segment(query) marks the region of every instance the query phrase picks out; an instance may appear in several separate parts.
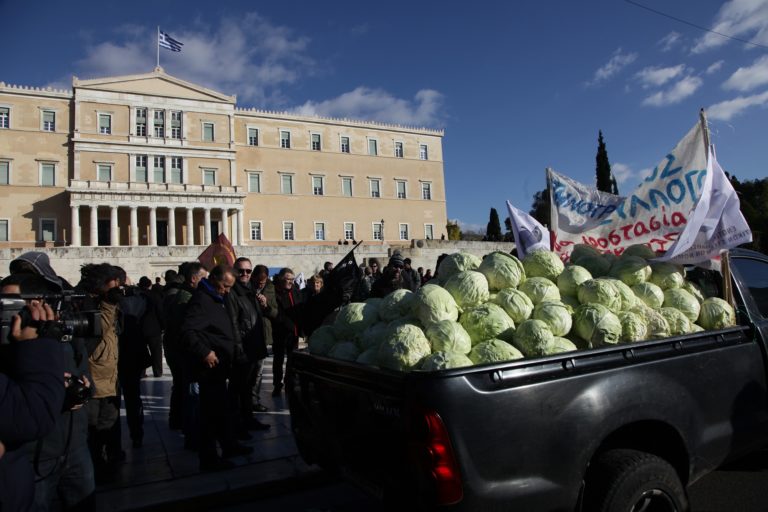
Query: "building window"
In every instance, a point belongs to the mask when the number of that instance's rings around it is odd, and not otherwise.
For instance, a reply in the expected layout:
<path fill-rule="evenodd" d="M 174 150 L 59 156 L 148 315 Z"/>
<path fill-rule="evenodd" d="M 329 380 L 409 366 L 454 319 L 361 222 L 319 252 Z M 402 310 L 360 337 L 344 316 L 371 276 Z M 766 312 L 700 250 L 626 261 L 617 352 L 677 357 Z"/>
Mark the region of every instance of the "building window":
<path fill-rule="evenodd" d="M 383 240 L 383 225 L 380 223 L 373 223 L 372 228 L 373 226 L 373 233 L 372 231 L 373 240 L 377 240 L 379 241 Z"/>
<path fill-rule="evenodd" d="M 171 183 L 178 184 L 183 183 L 183 161 L 182 157 L 171 157 Z"/>
<path fill-rule="evenodd" d="M 216 169 L 203 169 L 203 185 L 208 185 L 212 186 L 216 185 Z"/>
<path fill-rule="evenodd" d="M 135 132 L 137 136 L 146 136 L 147 132 L 147 108 L 137 108 L 136 111 L 136 125 Z"/>
<path fill-rule="evenodd" d="M 397 198 L 400 199 L 405 199 L 407 198 L 406 187 L 406 182 L 404 181 L 398 181 L 396 182 L 397 188 Z"/>
<path fill-rule="evenodd" d="M 321 149 L 321 138 L 320 134 L 316 134 L 314 133 L 312 134 L 311 135 L 311 149 L 314 151 L 320 151 Z"/>
<path fill-rule="evenodd" d="M 321 196 L 324 195 L 323 177 L 319 176 L 312 176 L 313 191 L 313 195 Z"/>
<path fill-rule="evenodd" d="M 258 138 L 259 130 L 256 128 L 248 128 L 247 131 L 248 141 L 248 145 L 253 146 L 257 146 L 259 145 Z"/>
<path fill-rule="evenodd" d="M 154 136 L 162 139 L 165 135 L 164 124 L 165 126 L 165 113 L 162 109 L 153 111 L 153 116 Z"/>
<path fill-rule="evenodd" d="M 171 111 L 171 138 L 176 139 L 182 139 L 182 111 Z"/>
<path fill-rule="evenodd" d="M 399 158 L 403 158 L 404 154 L 403 147 L 403 143 L 401 142 L 395 142 L 395 157 Z"/>
<path fill-rule="evenodd" d="M 422 194 L 422 199 L 425 200 L 430 200 L 432 199 L 431 194 L 431 183 L 426 182 L 422 182 L 421 184 Z"/>
<path fill-rule="evenodd" d="M 98 114 L 99 132 L 101 134 L 112 134 L 111 123 L 111 114 Z"/>
<path fill-rule="evenodd" d="M 377 141 L 376 139 L 368 139 L 368 154 L 372 156 L 377 156 L 378 152 L 378 148 Z"/>
<path fill-rule="evenodd" d="M 350 153 L 350 142 L 349 137 L 341 137 L 341 152 L 344 153 Z"/>
<path fill-rule="evenodd" d="M 148 180 L 147 162 L 148 158 L 146 155 L 136 155 L 135 182 L 147 182 Z"/>
<path fill-rule="evenodd" d="M 262 225 L 261 221 L 250 221 L 250 239 L 253 241 L 262 241 Z"/>
<path fill-rule="evenodd" d="M 402 223 L 400 224 L 399 225 L 399 230 L 400 240 L 409 240 L 408 224 L 404 224 Z"/>
<path fill-rule="evenodd" d="M 248 192 L 255 193 L 261 193 L 260 186 L 260 180 L 261 176 L 260 173 L 254 172 L 250 172 L 248 175 Z"/>
<path fill-rule="evenodd" d="M 280 138 L 281 148 L 291 149 L 291 136 L 290 131 L 285 130 L 281 130 L 280 133 Z"/>
<path fill-rule="evenodd" d="M 295 240 L 294 227 L 294 222 L 283 222 L 283 240 Z"/>
<path fill-rule="evenodd" d="M 344 223 L 344 239 L 347 240 L 354 240 L 354 223 Z"/>
<path fill-rule="evenodd" d="M 10 162 L 6 161 L 0 161 L 0 185 L 10 185 Z"/>
<path fill-rule="evenodd" d="M 97 164 L 97 181 L 107 182 L 111 181 L 111 176 L 112 166 L 107 164 Z"/>
<path fill-rule="evenodd" d="M 5 129 L 9 128 L 10 122 L 10 108 L 6 107 L 0 107 L 0 128 L 5 128 Z"/>
<path fill-rule="evenodd" d="M 428 160 L 428 148 L 426 144 L 421 144 L 420 147 L 420 159 L 423 160 Z"/>
<path fill-rule="evenodd" d="M 55 186 L 55 164 L 49 163 L 41 163 L 41 186 Z"/>
<path fill-rule="evenodd" d="M 45 219 L 40 219 L 40 240 L 43 241 L 51 241 L 51 242 L 56 240 L 56 219 L 47 219 L 43 218 Z"/>
<path fill-rule="evenodd" d="M 203 135 L 203 142 L 214 142 L 214 123 L 204 122 L 202 127 Z"/>
<path fill-rule="evenodd" d="M 353 193 L 352 186 L 352 178 L 348 177 L 343 177 L 342 180 L 342 195 L 348 197 L 352 197 Z"/>
<path fill-rule="evenodd" d="M 294 194 L 293 187 L 293 175 L 285 174 L 281 174 L 281 192 L 284 194 Z"/>
<path fill-rule="evenodd" d="M 325 240 L 325 224 L 322 222 L 315 222 L 314 224 L 315 240 L 321 241 Z"/>
<path fill-rule="evenodd" d="M 434 239 L 434 228 L 432 224 L 425 224 L 425 239 L 430 240 Z"/>
<path fill-rule="evenodd" d="M 7 219 L 0 219 L 0 241 L 5 241 L 5 242 L 9 241 L 9 220 Z"/>
<path fill-rule="evenodd" d="M 55 132 L 55 117 L 56 115 L 54 111 L 42 111 L 42 131 Z"/>
<path fill-rule="evenodd" d="M 372 179 L 371 181 L 370 179 L 370 194 L 372 198 L 381 198 L 380 180 L 376 179 Z"/>
<path fill-rule="evenodd" d="M 165 174 L 165 158 L 161 156 L 154 156 L 153 159 L 153 182 L 158 183 L 163 183 L 166 181 Z"/>

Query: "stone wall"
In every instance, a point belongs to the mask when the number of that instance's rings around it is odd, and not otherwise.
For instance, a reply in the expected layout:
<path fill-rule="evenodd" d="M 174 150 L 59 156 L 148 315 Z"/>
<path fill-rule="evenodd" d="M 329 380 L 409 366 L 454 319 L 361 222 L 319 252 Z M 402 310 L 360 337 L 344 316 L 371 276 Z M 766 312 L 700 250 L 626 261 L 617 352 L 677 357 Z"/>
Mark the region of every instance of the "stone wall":
<path fill-rule="evenodd" d="M 73 284 L 79 282 L 79 267 L 85 263 L 107 262 L 123 267 L 130 278 L 136 281 L 145 275 L 153 279 L 164 274 L 165 270 L 176 267 L 182 262 L 196 260 L 204 248 L 183 246 L 169 247 L 60 247 L 31 249 L 48 253 L 55 271 Z M 512 251 L 513 243 L 473 242 L 438 240 L 414 240 L 407 247 L 385 244 L 361 244 L 355 252 L 357 260 L 361 264 L 372 258 L 378 258 L 384 265 L 393 251 L 400 251 L 404 258 L 411 258 L 414 268 L 422 267 L 433 270 L 439 254 L 462 251 L 481 256 L 493 251 Z M 352 247 L 343 245 L 323 246 L 312 245 L 270 246 L 261 245 L 236 247 L 237 256 L 247 256 L 255 264 L 263 264 L 269 267 L 290 267 L 297 273 L 302 272 L 307 277 L 320 269 L 325 261 L 338 262 Z M 25 248 L 0 249 L 0 276 L 8 275 L 9 262 L 30 249 Z"/>

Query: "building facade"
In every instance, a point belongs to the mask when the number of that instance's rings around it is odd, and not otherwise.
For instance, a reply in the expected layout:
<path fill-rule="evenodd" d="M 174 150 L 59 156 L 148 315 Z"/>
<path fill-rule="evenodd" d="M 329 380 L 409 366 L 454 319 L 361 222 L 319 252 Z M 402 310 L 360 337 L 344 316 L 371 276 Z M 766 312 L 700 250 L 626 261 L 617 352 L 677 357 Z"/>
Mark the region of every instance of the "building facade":
<path fill-rule="evenodd" d="M 73 79 L 72 91 L 0 85 L 0 247 L 83 246 L 205 246 L 223 232 L 237 246 L 329 244 L 355 240 L 408 245 L 412 239 L 442 238 L 447 223 L 441 130 L 420 129 L 369 122 L 323 118 L 237 108 L 236 98 L 180 80 L 157 68 L 148 74 L 89 80 Z"/>

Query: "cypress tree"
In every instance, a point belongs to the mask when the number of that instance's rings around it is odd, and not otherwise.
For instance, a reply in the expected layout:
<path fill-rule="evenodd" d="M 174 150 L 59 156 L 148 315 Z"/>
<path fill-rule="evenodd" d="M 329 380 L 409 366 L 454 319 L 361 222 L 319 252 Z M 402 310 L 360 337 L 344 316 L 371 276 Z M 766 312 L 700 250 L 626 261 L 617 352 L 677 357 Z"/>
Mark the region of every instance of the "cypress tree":
<path fill-rule="evenodd" d="M 488 241 L 502 241 L 502 235 L 500 223 L 499 216 L 495 208 L 490 208 L 490 214 L 489 221 L 487 225 L 485 240 Z"/>
<path fill-rule="evenodd" d="M 618 187 L 614 176 L 613 176 L 601 130 L 599 130 L 598 147 L 596 158 L 596 186 L 598 190 L 618 195 Z"/>

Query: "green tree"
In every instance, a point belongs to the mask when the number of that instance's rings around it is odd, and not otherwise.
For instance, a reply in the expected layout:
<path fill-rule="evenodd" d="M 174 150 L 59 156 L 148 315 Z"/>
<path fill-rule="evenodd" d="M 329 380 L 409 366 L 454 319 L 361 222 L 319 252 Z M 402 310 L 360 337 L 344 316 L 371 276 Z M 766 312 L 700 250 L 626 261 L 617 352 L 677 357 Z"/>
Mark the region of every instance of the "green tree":
<path fill-rule="evenodd" d="M 512 224 L 511 219 L 509 216 L 505 218 L 504 224 L 506 230 L 503 237 L 503 241 L 508 242 L 514 242 L 514 237 L 512 229 Z"/>
<path fill-rule="evenodd" d="M 448 235 L 448 240 L 455 240 L 457 241 L 462 239 L 462 235 L 461 230 L 458 224 L 458 222 L 454 221 L 448 221 L 446 226 L 446 230 Z"/>
<path fill-rule="evenodd" d="M 534 195 L 532 207 L 529 214 L 546 227 L 551 227 L 550 217 L 551 215 L 550 204 L 550 195 L 548 187 L 543 189 Z"/>
<path fill-rule="evenodd" d="M 486 228 L 485 241 L 502 241 L 502 235 L 499 217 L 497 210 L 495 208 L 491 208 L 490 211 L 489 221 Z"/>
<path fill-rule="evenodd" d="M 611 169 L 606 148 L 601 130 L 599 131 L 598 144 L 598 148 L 596 158 L 596 186 L 598 190 L 618 195 L 618 190 L 617 183 Z"/>
<path fill-rule="evenodd" d="M 750 180 L 741 182 L 734 176 L 728 176 L 739 197 L 741 210 L 752 231 L 753 238 L 753 242 L 745 246 L 747 247 L 768 254 L 768 231 L 765 227 L 768 226 L 768 210 L 765 205 L 768 205 L 768 178 L 764 178 L 759 180 Z"/>

